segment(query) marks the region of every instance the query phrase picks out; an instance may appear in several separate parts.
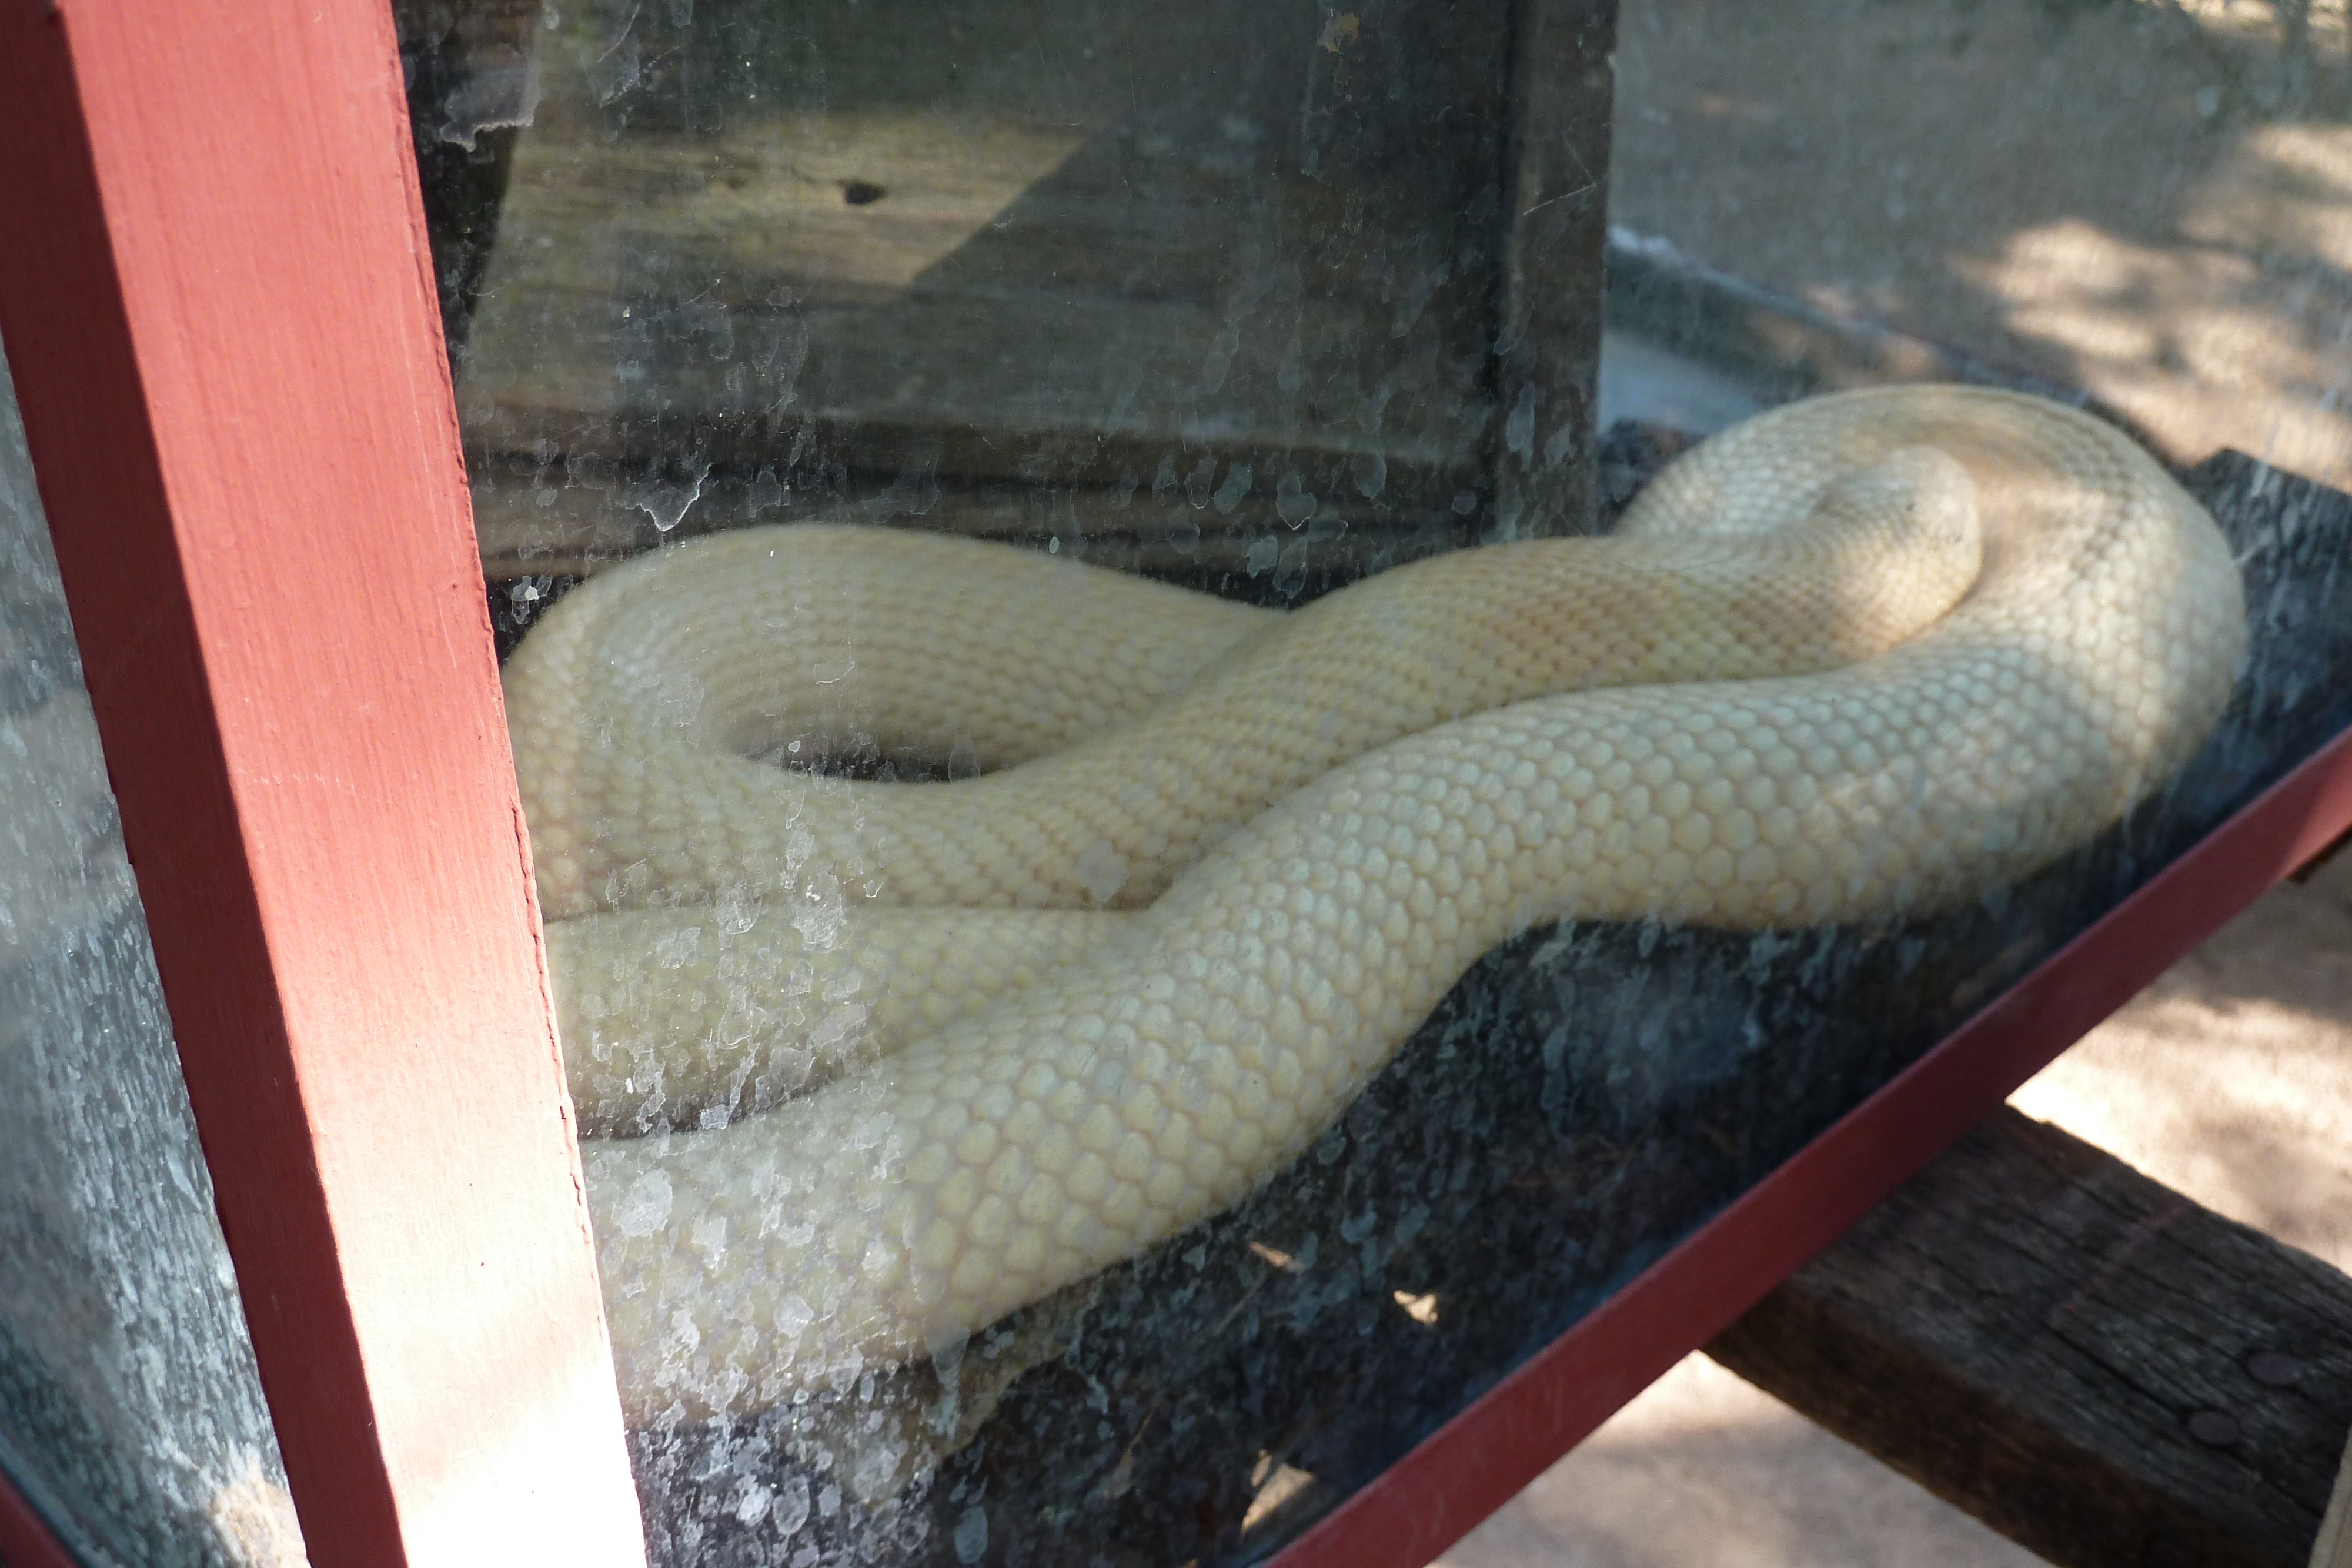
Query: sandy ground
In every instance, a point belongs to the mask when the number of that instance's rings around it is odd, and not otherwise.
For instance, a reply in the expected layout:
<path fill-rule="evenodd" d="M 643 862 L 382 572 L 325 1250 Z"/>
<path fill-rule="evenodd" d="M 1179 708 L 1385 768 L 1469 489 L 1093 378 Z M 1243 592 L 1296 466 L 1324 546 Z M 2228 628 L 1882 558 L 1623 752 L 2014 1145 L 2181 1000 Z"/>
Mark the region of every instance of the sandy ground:
<path fill-rule="evenodd" d="M 2093 391 L 2183 461 L 2231 445 L 2338 486 L 2352 485 L 2352 432 L 2337 406 L 2352 379 L 2352 130 L 2344 5 L 2198 0 L 1622 0 L 1612 222 L 1823 304 L 1864 313 Z M 2019 1108 L 2071 1129 L 2210 1207 L 2352 1270 L 2352 854 L 2305 884 L 2273 892 L 2014 1097 Z M 1653 1388 L 1441 1561 L 1454 1568 L 1821 1568 L 1854 1564 L 1990 1568 L 2040 1562 L 1696 1355 Z"/>
<path fill-rule="evenodd" d="M 2192 464 L 2225 444 L 2342 487 L 2352 487 L 2352 414 L 2338 407 L 2352 371 L 2352 95 L 2345 0 L 1622 0 L 1610 220 L 1830 307 L 1859 311 L 2089 390 L 2135 420 L 2175 457 Z"/>

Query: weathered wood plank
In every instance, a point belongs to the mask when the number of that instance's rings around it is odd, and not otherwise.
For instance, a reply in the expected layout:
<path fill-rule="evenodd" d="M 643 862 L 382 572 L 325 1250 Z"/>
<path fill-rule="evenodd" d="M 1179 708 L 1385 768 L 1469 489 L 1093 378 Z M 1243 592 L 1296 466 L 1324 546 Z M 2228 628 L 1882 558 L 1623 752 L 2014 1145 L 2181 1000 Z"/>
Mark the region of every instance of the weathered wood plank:
<path fill-rule="evenodd" d="M 2318 1260 L 2207 1211 L 2088 1145 L 2005 1108 L 1988 1120 L 1707 1347 L 1716 1359 L 2009 1536 L 2067 1568 L 2303 1567 L 2320 1525 L 2352 1406 L 2352 1282 Z"/>
<path fill-rule="evenodd" d="M 1053 488 L 938 479 L 916 467 L 856 498 L 788 491 L 771 468 L 747 477 L 739 473 L 637 477 L 613 464 L 541 464 L 523 455 L 478 458 L 471 477 L 485 575 L 492 583 L 535 576 L 583 576 L 658 544 L 667 531 L 678 538 L 754 525 L 818 520 L 914 527 L 1026 546 L 1115 570 L 1139 572 L 1236 596 L 1277 602 L 1441 549 L 1453 539 L 1451 512 L 1403 523 L 1318 515 L 1297 530 L 1281 527 L 1276 497 L 1238 497 L 1197 468 L 1161 485 Z M 667 530 L 656 518 L 677 517 Z"/>
<path fill-rule="evenodd" d="M 712 334 L 785 336 L 791 371 L 737 378 L 739 401 L 793 393 L 785 412 L 927 427 L 1145 426 L 1171 436 L 1189 408 L 1216 430 L 1313 447 L 1322 441 L 1306 383 L 1342 372 L 1352 404 L 1329 422 L 1345 451 L 1376 444 L 1467 456 L 1484 429 L 1484 409 L 1426 394 L 1365 420 L 1359 405 L 1433 356 L 1453 367 L 1452 382 L 1424 392 L 1480 394 L 1486 279 L 1451 277 L 1460 192 L 1395 182 L 1381 206 L 1274 153 L 1287 94 L 1250 89 L 1237 56 L 1263 31 L 1214 6 L 1120 23 L 1059 75 L 958 91 L 922 82 L 918 53 L 964 60 L 1020 53 L 1008 43 L 828 24 L 802 40 L 811 78 L 731 110 L 719 130 L 617 122 L 597 94 L 593 42 L 564 34 L 541 43 L 539 115 L 521 142 L 466 392 L 469 424 L 494 437 L 504 409 L 530 433 L 559 406 L 610 416 L 658 413 L 677 397 L 636 349 L 675 341 L 723 383 L 734 356 L 713 354 Z M 1313 52 L 1312 8 L 1288 7 L 1305 30 L 1286 53 Z M 1003 27 L 1003 17 L 963 15 L 969 32 Z M 1139 89 L 1130 75 L 1139 59 L 1158 67 Z M 1209 88 L 1221 65 L 1245 85 Z"/>
<path fill-rule="evenodd" d="M 1601 329 L 1599 262 L 1603 251 L 1616 0 L 1518 0 L 1512 78 L 1508 225 L 1497 340 L 1499 395 L 1491 460 L 1496 492 L 1495 530 L 1508 538 L 1597 530 L 1597 371 Z"/>
<path fill-rule="evenodd" d="M 1301 0 L 1137 10 L 1088 0 L 971 0 L 900 15 L 886 5 L 775 14 L 719 0 L 683 24 L 589 3 L 535 41 L 534 120 L 521 137 L 459 384 L 468 456 L 477 472 L 556 459 L 683 491 L 772 474 L 786 488 L 864 503 L 896 477 L 1112 493 L 1205 484 L 1233 554 L 1265 549 L 1253 528 L 1321 524 L 1461 544 L 1494 528 L 1495 324 L 1510 225 L 1505 173 L 1512 11 L 1506 0 L 1364 0 L 1343 14 Z M 1598 230 L 1525 250 L 1526 298 L 1561 295 L 1588 320 L 1598 287 Z M 518 521 L 526 549 L 552 557 L 601 552 L 595 524 L 562 527 L 593 496 Z M 1564 385 L 1591 383 L 1590 330 L 1547 352 Z"/>

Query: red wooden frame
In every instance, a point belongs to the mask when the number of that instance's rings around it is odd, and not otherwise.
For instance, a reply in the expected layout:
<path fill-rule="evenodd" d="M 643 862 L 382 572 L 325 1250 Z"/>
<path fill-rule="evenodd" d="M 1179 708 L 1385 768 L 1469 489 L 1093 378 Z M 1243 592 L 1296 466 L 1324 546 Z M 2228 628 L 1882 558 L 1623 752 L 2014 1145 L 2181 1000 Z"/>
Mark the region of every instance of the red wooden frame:
<path fill-rule="evenodd" d="M 0 0 L 0 319 L 117 800 L 259 1368 L 313 1561 L 344 1565 L 480 1562 L 641 1563 L 643 1551 L 551 1006 L 425 242 L 392 19 L 383 0 Z"/>
<path fill-rule="evenodd" d="M 323 1564 L 642 1559 L 490 646 L 388 14 L 381 0 L 0 0 L 0 212 L 39 218 L 0 225 L 0 319 L 256 1352 L 313 1558 Z M 2315 758 L 1336 1511 L 1280 1557 L 1287 1566 L 1423 1563 L 1847 1227 L 2074 1039 L 2352 821 L 2352 737 Z M 19 1565 L 71 1563 L 24 1500 L 0 1481 L 0 1555 Z"/>
<path fill-rule="evenodd" d="M 0 1472 L 0 1563 L 9 1568 L 82 1568 L 51 1532 L 48 1525 L 27 1499 L 19 1492 L 5 1472 Z"/>

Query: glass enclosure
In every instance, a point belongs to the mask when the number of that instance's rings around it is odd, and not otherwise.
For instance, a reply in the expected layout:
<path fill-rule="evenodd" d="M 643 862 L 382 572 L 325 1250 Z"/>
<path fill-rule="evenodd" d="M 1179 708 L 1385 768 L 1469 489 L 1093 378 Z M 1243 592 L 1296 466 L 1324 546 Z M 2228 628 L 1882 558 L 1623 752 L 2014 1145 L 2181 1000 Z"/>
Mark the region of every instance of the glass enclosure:
<path fill-rule="evenodd" d="M 1219 0 L 1149 9 L 1078 0 L 391 0 L 637 1485 L 656 1562 L 678 1564 L 1244 1563 L 1276 1553 L 2352 722 L 2352 31 L 2337 0 Z M 283 1563 L 300 1555 L 14 420 L 0 429 L 0 1463 L 92 1562 Z"/>
<path fill-rule="evenodd" d="M 1191 5 L 595 0 L 584 5 L 397 5 L 484 553 L 639 1484 L 657 1560 L 683 1563 L 1250 1562 L 1268 1556 L 1877 1088 L 2352 718 L 2344 425 L 2347 60 L 2340 9 L 2029 0 Z"/>
<path fill-rule="evenodd" d="M 188 1101 L 10 382 L 0 374 L 0 1469 L 88 1563 L 289 1568 L 305 1559 Z"/>

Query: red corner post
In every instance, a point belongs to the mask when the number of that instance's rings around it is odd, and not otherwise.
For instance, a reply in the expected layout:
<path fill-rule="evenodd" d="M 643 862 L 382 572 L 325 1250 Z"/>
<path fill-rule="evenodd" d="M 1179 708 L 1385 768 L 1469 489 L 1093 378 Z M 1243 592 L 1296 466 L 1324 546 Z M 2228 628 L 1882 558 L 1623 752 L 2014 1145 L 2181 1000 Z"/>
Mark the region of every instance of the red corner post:
<path fill-rule="evenodd" d="M 392 19 L 383 0 L 0 0 L 0 321 L 180 1051 L 259 1364 L 313 1561 L 325 1564 L 636 1563 L 644 1558 L 558 1051 L 407 132 Z"/>

